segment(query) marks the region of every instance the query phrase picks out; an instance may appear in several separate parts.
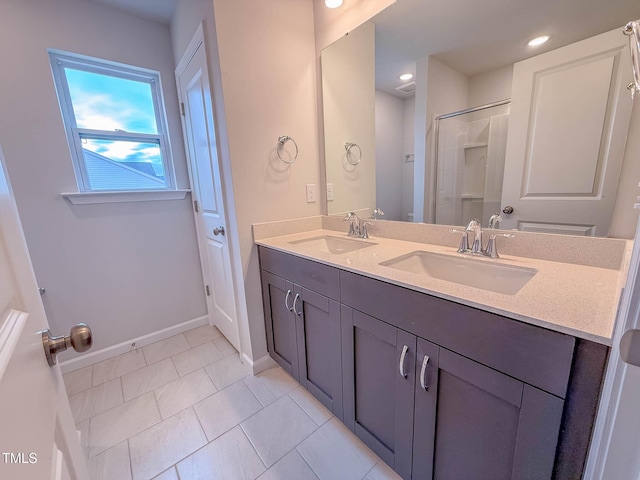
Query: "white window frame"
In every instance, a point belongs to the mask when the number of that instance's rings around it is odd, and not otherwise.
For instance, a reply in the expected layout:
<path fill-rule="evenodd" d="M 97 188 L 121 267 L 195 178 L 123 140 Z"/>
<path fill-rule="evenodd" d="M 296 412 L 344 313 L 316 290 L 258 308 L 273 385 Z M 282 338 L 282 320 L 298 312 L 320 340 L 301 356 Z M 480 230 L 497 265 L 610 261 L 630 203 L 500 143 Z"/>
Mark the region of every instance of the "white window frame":
<path fill-rule="evenodd" d="M 176 191 L 175 171 L 172 158 L 162 91 L 160 72 L 57 50 L 48 50 L 55 85 L 71 155 L 79 192 L 96 193 L 120 193 L 126 190 L 92 190 L 87 174 L 82 146 L 82 138 L 121 141 L 133 141 L 158 144 L 163 164 L 165 180 L 165 188 L 127 190 L 127 192 Z M 158 134 L 148 134 L 78 128 L 64 67 L 150 84 Z"/>

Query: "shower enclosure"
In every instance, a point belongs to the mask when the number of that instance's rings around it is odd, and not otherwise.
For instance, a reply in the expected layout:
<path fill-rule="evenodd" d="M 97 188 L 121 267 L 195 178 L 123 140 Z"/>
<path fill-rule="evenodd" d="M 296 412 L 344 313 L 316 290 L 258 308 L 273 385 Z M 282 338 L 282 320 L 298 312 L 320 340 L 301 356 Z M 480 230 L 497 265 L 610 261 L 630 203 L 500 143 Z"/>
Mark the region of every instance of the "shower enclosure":
<path fill-rule="evenodd" d="M 490 216 L 500 211 L 507 137 L 510 99 L 436 117 L 435 147 L 436 159 L 436 186 L 434 194 L 434 203 L 435 223 L 447 225 L 465 225 L 473 219 L 479 219 L 483 225 L 487 225 Z"/>

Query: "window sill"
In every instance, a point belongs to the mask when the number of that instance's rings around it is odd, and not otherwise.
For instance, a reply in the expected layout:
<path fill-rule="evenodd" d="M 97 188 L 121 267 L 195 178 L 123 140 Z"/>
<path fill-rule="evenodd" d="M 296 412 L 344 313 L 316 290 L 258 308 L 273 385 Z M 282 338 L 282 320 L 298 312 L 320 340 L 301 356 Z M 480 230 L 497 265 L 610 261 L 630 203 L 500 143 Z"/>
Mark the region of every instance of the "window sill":
<path fill-rule="evenodd" d="M 75 205 L 113 203 L 167 200 L 183 200 L 191 190 L 189 189 L 178 189 L 176 190 L 151 190 L 129 191 L 90 192 L 79 192 L 61 193 L 60 195 L 65 198 L 71 203 Z"/>

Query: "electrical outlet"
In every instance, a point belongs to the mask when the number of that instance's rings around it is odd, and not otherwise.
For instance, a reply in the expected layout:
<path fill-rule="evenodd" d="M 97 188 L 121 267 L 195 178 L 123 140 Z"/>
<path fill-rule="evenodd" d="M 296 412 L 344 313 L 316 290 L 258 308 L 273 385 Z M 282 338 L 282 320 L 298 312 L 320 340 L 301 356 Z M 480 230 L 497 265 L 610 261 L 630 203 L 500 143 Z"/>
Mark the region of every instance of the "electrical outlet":
<path fill-rule="evenodd" d="M 327 189 L 327 201 L 333 201 L 334 199 L 334 194 L 333 183 L 327 183 L 326 187 Z"/>
<path fill-rule="evenodd" d="M 306 199 L 307 203 L 315 203 L 316 201 L 316 185 L 314 184 L 306 184 Z"/>

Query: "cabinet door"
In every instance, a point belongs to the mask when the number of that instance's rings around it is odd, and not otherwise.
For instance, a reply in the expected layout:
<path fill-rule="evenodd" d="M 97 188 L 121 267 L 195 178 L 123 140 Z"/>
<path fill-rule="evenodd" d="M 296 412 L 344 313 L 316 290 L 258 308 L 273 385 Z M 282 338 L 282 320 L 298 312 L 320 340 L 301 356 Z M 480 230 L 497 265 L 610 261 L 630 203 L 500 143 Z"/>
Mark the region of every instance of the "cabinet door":
<path fill-rule="evenodd" d="M 411 466 L 414 404 L 415 356 L 416 337 L 370 316 L 343 306 L 341 315 L 342 327 L 344 410 L 344 423 L 368 446 L 406 480 L 411 477 Z"/>
<path fill-rule="evenodd" d="M 413 457 L 413 479 L 495 480 L 506 479 L 550 479 L 552 474 L 563 408 L 563 400 L 452 352 L 418 338 L 416 366 L 418 375 L 415 392 L 415 414 Z M 422 364 L 425 355 L 430 357 L 425 369 L 422 382 Z"/>
<path fill-rule="evenodd" d="M 268 349 L 271 357 L 286 371 L 298 381 L 299 378 L 298 354 L 296 342 L 296 333 L 295 316 L 293 312 L 294 288 L 292 283 L 282 278 L 262 270 L 262 280 L 263 300 L 267 337 Z"/>
<path fill-rule="evenodd" d="M 342 398 L 341 341 L 340 318 L 340 307 L 339 303 L 324 296 L 296 285 L 294 299 L 298 299 L 293 307 L 296 318 L 296 326 L 299 366 L 299 382 L 339 419 L 343 419 Z"/>

